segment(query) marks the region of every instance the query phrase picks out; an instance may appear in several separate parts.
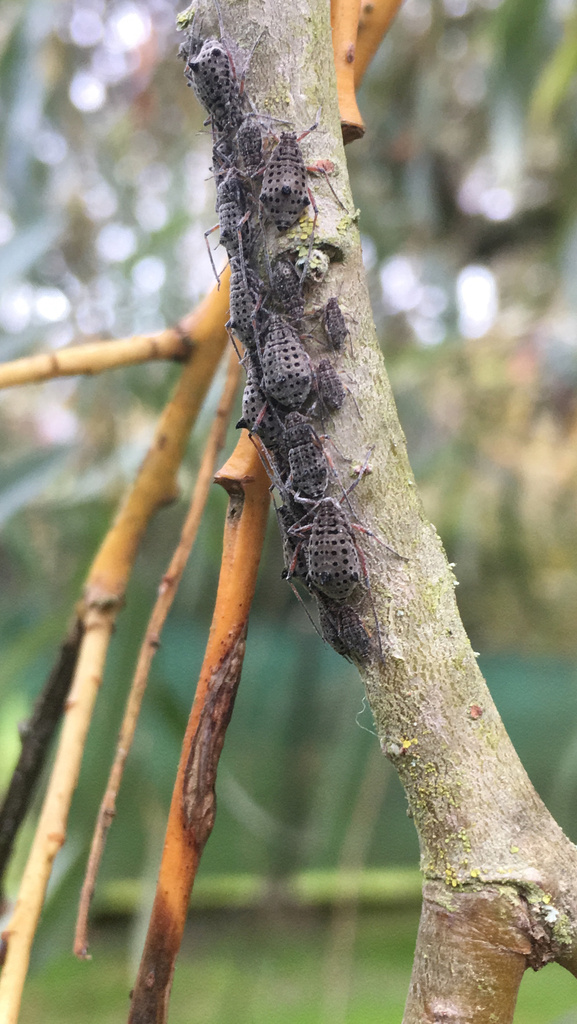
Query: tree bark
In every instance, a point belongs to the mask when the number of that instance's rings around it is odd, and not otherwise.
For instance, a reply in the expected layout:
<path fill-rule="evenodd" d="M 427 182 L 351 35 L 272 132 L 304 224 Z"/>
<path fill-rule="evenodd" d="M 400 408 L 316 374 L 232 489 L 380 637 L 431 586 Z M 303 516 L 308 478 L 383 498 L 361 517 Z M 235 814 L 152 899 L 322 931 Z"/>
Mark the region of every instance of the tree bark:
<path fill-rule="evenodd" d="M 291 5 L 247 0 L 240 20 L 238 5 L 223 4 L 225 31 L 247 50 L 262 31 L 247 77 L 247 91 L 260 112 L 291 119 L 297 130 L 309 126 L 321 108 L 319 129 L 302 142 L 306 162 L 328 159 L 336 165 L 330 180 L 349 213 L 340 208 L 323 181 L 315 178 L 312 186 L 320 212 L 314 239 L 313 272 L 323 279 L 307 290 L 307 305 L 318 307 L 335 294 L 351 321 L 352 346 L 338 359 L 361 413 L 348 398 L 329 430 L 337 450 L 358 466 L 370 450 L 370 470 L 351 496 L 360 524 L 388 543 L 404 560 L 371 538 L 361 535 L 385 656 L 359 666 L 382 748 L 400 775 L 419 836 L 424 887 L 423 912 L 405 1021 L 504 1023 L 512 1020 L 518 986 L 524 969 L 556 960 L 577 974 L 577 850 L 564 835 L 535 792 L 498 716 L 459 616 L 454 593 L 456 582 L 435 527 L 427 521 L 415 484 L 371 314 L 340 132 L 330 32 L 329 7 L 326 0 L 295 0 Z M 282 236 L 267 228 L 267 247 L 306 256 L 309 239 L 299 223 Z M 375 634 L 371 600 L 366 595 L 361 607 L 366 629 Z M 337 455 L 335 460 L 343 477 L 352 467 Z"/>

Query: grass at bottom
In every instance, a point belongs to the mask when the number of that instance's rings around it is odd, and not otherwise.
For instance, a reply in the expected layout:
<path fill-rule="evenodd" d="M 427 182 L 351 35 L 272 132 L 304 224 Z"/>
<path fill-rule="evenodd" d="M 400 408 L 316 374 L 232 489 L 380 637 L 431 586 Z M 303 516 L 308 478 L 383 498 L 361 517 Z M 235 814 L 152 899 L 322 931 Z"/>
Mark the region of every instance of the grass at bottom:
<path fill-rule="evenodd" d="M 177 966 L 169 1018 L 172 1024 L 316 1024 L 400 1024 L 408 986 L 419 914 L 412 910 L 365 911 L 357 917 L 345 910 L 339 914 L 275 911 L 200 914 L 188 929 Z M 93 961 L 79 964 L 72 956 L 51 962 L 30 978 L 20 1024 L 117 1024 L 126 1017 L 132 980 L 127 951 L 127 928 L 100 926 L 92 946 Z M 528 971 L 522 986 L 514 1024 L 577 1024 L 577 983 L 568 973 L 553 965 L 536 975 Z"/>

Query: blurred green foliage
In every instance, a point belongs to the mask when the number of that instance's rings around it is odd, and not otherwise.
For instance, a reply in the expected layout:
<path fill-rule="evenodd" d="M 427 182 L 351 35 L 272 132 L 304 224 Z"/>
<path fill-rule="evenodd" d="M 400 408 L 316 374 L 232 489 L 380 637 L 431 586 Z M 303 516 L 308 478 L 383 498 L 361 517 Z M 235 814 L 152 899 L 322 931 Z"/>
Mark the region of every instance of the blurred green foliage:
<path fill-rule="evenodd" d="M 573 838 L 577 767 L 576 702 L 577 532 L 575 528 L 577 465 L 577 233 L 574 5 L 557 0 L 407 0 L 363 87 L 360 102 L 369 130 L 348 152 L 375 315 L 423 500 L 457 567 L 460 609 L 507 727 L 539 792 Z M 214 222 L 209 143 L 200 112 L 175 60 L 174 7 L 166 0 L 5 1 L 0 9 L 0 151 L 4 173 L 0 188 L 0 357 L 10 359 L 96 337 L 118 337 L 175 323 L 213 283 L 201 233 Z M 251 872 L 274 880 L 299 870 L 335 868 L 351 848 L 371 867 L 418 863 L 417 843 L 397 778 L 372 771 L 380 756 L 356 671 L 322 645 L 281 579 L 279 541 L 271 528 L 253 612 L 243 680 L 220 771 L 217 824 L 203 860 L 202 875 Z M 17 752 L 16 723 L 25 716 L 50 667 L 91 559 L 141 458 L 178 370 L 156 364 L 9 391 L 0 396 L 0 635 L 1 651 L 0 783 L 7 780 Z M 102 882 L 143 877 L 148 894 L 153 886 L 180 743 L 203 651 L 218 571 L 225 494 L 216 490 L 158 653 L 103 865 Z M 145 538 L 118 628 L 88 745 L 66 846 L 60 856 L 34 954 L 37 967 L 69 943 L 80 879 L 125 697 L 156 588 L 174 547 L 218 392 L 212 389 L 181 472 L 183 500 L 158 515 Z M 197 974 L 233 993 L 239 978 L 216 958 L 211 973 L 205 963 Z M 349 825 L 367 784 L 374 798 L 355 848 Z M 25 826 L 8 884 L 13 893 L 33 826 Z M 398 1017 L 406 988 L 406 966 L 390 1008 Z M 48 994 L 61 977 L 58 964 L 40 976 Z M 251 1010 L 237 1018 L 256 1021 L 257 989 L 243 996 Z M 226 997 L 220 1010 L 208 1010 L 202 1021 L 227 1020 Z M 299 976 L 307 961 L 307 938 L 300 934 Z M 378 1011 L 365 1005 L 356 1010 L 366 1022 Z M 288 975 L 279 998 L 291 1005 Z"/>

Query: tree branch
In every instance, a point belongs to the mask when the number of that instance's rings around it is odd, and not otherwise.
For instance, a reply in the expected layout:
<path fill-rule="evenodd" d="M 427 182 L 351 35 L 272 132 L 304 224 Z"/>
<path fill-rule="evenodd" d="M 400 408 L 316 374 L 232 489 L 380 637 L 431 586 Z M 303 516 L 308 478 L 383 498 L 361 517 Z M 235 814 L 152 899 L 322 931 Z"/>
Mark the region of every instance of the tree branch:
<path fill-rule="evenodd" d="M 77 781 L 84 744 L 105 661 L 110 638 L 139 545 L 149 520 L 161 505 L 173 499 L 176 492 L 176 476 L 189 434 L 227 342 L 224 326 L 228 304 L 228 277 L 223 277 L 225 287 L 213 290 L 196 311 L 183 321 L 184 330 L 193 339 L 194 357 L 185 365 L 174 394 L 160 418 L 151 447 L 132 487 L 94 561 L 85 586 L 83 621 L 85 629 L 56 757 L 35 836 L 21 883 L 15 910 L 3 936 L 7 943 L 6 957 L 0 980 L 0 1019 L 3 1024 L 16 1024 L 33 939 L 55 855 L 65 839 L 68 812 Z"/>
<path fill-rule="evenodd" d="M 120 731 L 115 757 L 99 812 L 90 852 L 86 874 L 81 893 L 73 952 L 80 958 L 87 958 L 87 935 L 88 915 L 108 831 L 116 812 L 116 801 L 125 765 L 133 740 L 152 661 L 160 642 L 160 635 L 178 588 L 200 525 L 213 476 L 215 460 L 224 445 L 239 378 L 240 369 L 236 353 L 231 350 L 227 378 L 199 469 L 189 510 L 183 525 L 179 542 L 160 585 L 157 601 L 151 615 L 139 656 Z"/>
<path fill-rule="evenodd" d="M 201 855 L 214 824 L 216 771 L 238 687 L 244 655 L 249 612 L 254 591 L 270 503 L 269 482 L 256 449 L 244 430 L 235 451 L 215 479 L 229 492 L 229 503 L 225 525 L 221 569 L 213 619 L 193 705 L 185 734 L 169 816 L 155 899 L 131 1004 L 129 1024 L 165 1024 L 175 963 L 180 946 L 191 892 Z"/>
<path fill-rule="evenodd" d="M 178 325 L 154 334 L 115 340 L 94 342 L 68 347 L 49 354 L 44 353 L 0 364 L 0 389 L 31 383 L 37 383 L 64 376 L 102 373 L 108 370 L 155 360 L 185 361 L 190 356 L 191 346 L 190 339 Z"/>
<path fill-rule="evenodd" d="M 45 762 L 52 737 L 62 715 L 64 704 L 72 682 L 83 632 L 82 620 L 75 617 L 61 646 L 58 658 L 35 704 L 32 714 L 21 731 L 22 749 L 0 810 L 0 881 L 3 876 L 12 852 L 14 839 L 32 801 L 40 773 Z"/>

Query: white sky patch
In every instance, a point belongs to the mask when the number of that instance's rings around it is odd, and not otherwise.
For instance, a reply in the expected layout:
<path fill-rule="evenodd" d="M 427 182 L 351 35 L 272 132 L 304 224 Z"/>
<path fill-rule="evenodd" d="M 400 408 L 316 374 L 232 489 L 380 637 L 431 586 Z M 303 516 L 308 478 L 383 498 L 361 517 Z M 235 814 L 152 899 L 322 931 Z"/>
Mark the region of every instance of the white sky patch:
<path fill-rule="evenodd" d="M 106 99 L 106 89 L 102 82 L 92 74 L 82 71 L 78 71 L 74 76 L 70 84 L 69 91 L 69 97 L 73 105 L 78 109 L 84 112 L 93 112 L 100 109 L 103 106 Z"/>
<path fill-rule="evenodd" d="M 90 7 L 78 6 L 74 11 L 69 26 L 70 37 L 73 43 L 80 47 L 92 47 L 98 43 L 102 37 L 104 29 L 103 23 L 98 13 Z"/>
<path fill-rule="evenodd" d="M 106 43 L 111 50 L 124 52 L 137 49 L 147 41 L 151 33 L 151 21 L 147 11 L 142 6 L 138 7 L 130 2 L 118 6 L 107 22 Z"/>
<path fill-rule="evenodd" d="M 515 212 L 516 208 L 515 198 L 511 190 L 501 187 L 493 187 L 483 191 L 479 199 L 479 204 L 480 212 L 489 220 L 497 222 L 505 221 L 511 218 Z"/>
<path fill-rule="evenodd" d="M 480 338 L 489 330 L 495 321 L 498 311 L 498 297 L 496 281 L 491 271 L 486 267 L 478 265 L 469 265 L 460 272 L 457 278 L 456 287 L 459 318 L 459 330 L 464 337 L 471 338 Z"/>
<path fill-rule="evenodd" d="M 101 229 L 96 239 L 96 248 L 101 258 L 110 263 L 118 263 L 123 262 L 132 256 L 136 249 L 137 245 L 136 235 L 133 229 L 129 226 L 117 223 L 109 223 Z"/>
<path fill-rule="evenodd" d="M 162 287 L 166 279 L 166 268 L 164 263 L 161 259 L 151 256 L 142 259 L 136 263 L 132 270 L 132 280 L 136 291 L 143 295 L 152 295 L 158 292 Z"/>
<path fill-rule="evenodd" d="M 380 280 L 383 297 L 386 303 L 396 312 L 406 312 L 415 308 L 419 303 L 422 297 L 422 287 L 411 260 L 404 256 L 395 256 L 385 263 L 380 272 Z"/>
<path fill-rule="evenodd" d="M 34 154 L 39 161 L 50 166 L 56 166 L 64 160 L 68 151 L 68 147 L 65 137 L 58 132 L 48 129 L 44 129 L 38 133 L 34 141 Z"/>
<path fill-rule="evenodd" d="M 31 285 L 27 283 L 21 283 L 3 294 L 0 298 L 0 324 L 6 332 L 16 334 L 21 332 L 27 328 L 31 320 L 34 301 L 34 291 Z"/>
<path fill-rule="evenodd" d="M 139 196 L 136 203 L 135 210 L 136 218 L 144 231 L 151 232 L 159 231 L 166 225 L 168 218 L 168 209 L 166 203 L 158 197 L 147 194 Z"/>
<path fill-rule="evenodd" d="M 6 211 L 0 210 L 0 245 L 5 244 L 12 238 L 15 232 L 15 226 L 13 221 L 9 214 Z"/>
<path fill-rule="evenodd" d="M 41 320 L 52 323 L 56 323 L 65 319 L 70 314 L 70 303 L 66 295 L 60 289 L 47 287 L 36 289 L 34 301 L 34 307 L 36 315 Z"/>

